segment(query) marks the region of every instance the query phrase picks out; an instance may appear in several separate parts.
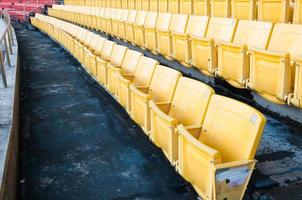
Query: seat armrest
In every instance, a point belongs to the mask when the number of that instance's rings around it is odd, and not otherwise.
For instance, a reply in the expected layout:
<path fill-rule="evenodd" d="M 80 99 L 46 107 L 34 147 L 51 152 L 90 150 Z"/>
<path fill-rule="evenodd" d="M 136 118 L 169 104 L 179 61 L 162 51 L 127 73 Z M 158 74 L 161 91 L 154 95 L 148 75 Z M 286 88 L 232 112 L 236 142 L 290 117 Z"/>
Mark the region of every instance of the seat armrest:
<path fill-rule="evenodd" d="M 99 62 L 104 64 L 108 61 L 104 61 L 102 58 L 98 57 L 97 58 L 97 62 Z"/>
<path fill-rule="evenodd" d="M 193 35 L 190 35 L 190 38 L 193 40 L 202 41 L 206 42 L 215 41 L 213 39 L 209 38 L 201 37 Z"/>
<path fill-rule="evenodd" d="M 151 99 L 149 93 L 148 95 L 148 91 L 149 87 L 135 86 L 132 84 L 130 86 L 130 90 L 137 95 L 147 100 L 150 100 Z"/>
<path fill-rule="evenodd" d="M 233 47 L 240 48 L 244 48 L 248 46 L 245 44 L 239 43 L 229 42 L 221 40 L 220 39 L 217 43 L 218 46 L 224 45 L 225 46 Z"/>
<path fill-rule="evenodd" d="M 149 103 L 149 107 L 159 116 L 163 119 L 165 119 L 169 124 L 173 126 L 174 125 L 175 127 L 176 123 L 176 120 L 173 118 L 169 116 L 168 116 L 167 112 L 168 114 L 169 109 L 167 109 L 168 106 L 170 109 L 170 105 L 172 104 L 164 103 L 160 103 L 156 104 L 153 100 L 150 100 Z"/>
<path fill-rule="evenodd" d="M 171 31 L 171 34 L 174 36 L 185 37 L 189 37 L 190 35 L 186 33 L 180 33 L 175 31 Z"/>
<path fill-rule="evenodd" d="M 202 127 L 201 125 L 192 125 L 188 126 L 184 126 L 184 127 L 193 137 L 198 138 L 199 138 Z"/>
<path fill-rule="evenodd" d="M 177 128 L 178 132 L 179 135 L 184 137 L 189 141 L 195 146 L 197 147 L 202 154 L 210 158 L 215 158 L 215 159 L 219 164 L 220 160 L 220 155 L 218 151 L 202 143 L 189 132 L 183 125 L 179 125 Z"/>
<path fill-rule="evenodd" d="M 238 161 L 228 162 L 226 163 L 216 164 L 215 167 L 216 170 L 220 169 L 231 168 L 237 167 L 244 166 L 251 164 L 253 164 L 257 162 L 256 160 L 242 160 Z"/>
<path fill-rule="evenodd" d="M 161 32 L 165 32 L 169 33 L 171 31 L 169 29 L 163 30 L 165 29 L 157 28 L 156 27 L 156 31 Z"/>
<path fill-rule="evenodd" d="M 117 78 L 122 82 L 130 84 L 133 79 L 134 76 L 132 75 L 123 75 L 120 73 L 118 73 Z"/>

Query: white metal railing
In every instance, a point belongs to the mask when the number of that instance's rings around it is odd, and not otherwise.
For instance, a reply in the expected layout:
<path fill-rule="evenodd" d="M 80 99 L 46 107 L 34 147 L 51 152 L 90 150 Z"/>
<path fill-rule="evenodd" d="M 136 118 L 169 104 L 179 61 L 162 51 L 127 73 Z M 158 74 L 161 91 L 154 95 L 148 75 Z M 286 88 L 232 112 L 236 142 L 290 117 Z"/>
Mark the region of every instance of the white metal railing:
<path fill-rule="evenodd" d="M 4 21 L 5 22 L 5 26 L 3 30 L 0 33 L 0 64 L 1 70 L 2 80 L 4 87 L 7 87 L 7 81 L 6 77 L 5 68 L 4 57 L 6 57 L 6 60 L 9 67 L 11 67 L 11 62 L 10 57 L 13 53 L 13 49 L 12 46 L 14 45 L 12 32 L 13 34 L 10 17 L 7 11 L 6 10 L 2 10 L 1 12 L 0 10 L 0 19 Z M 2 47 L 2 46 L 4 46 L 3 50 Z"/>
<path fill-rule="evenodd" d="M 28 17 L 28 13 L 30 13 L 42 8 L 42 6 L 50 4 L 54 4 L 56 1 L 57 0 L 50 0 L 46 2 L 44 0 L 42 5 L 40 2 L 42 1 L 36 0 L 31 0 L 27 2 L 23 5 L 23 18 L 25 22 L 27 17 Z M 29 5 L 35 5 L 35 7 L 31 10 L 27 10 L 27 7 L 29 7 Z"/>

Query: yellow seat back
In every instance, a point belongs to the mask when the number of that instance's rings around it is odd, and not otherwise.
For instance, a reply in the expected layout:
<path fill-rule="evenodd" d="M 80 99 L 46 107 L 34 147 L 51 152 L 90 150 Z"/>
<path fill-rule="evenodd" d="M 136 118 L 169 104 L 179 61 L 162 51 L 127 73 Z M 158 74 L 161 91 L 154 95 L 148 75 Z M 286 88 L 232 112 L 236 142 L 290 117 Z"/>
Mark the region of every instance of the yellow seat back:
<path fill-rule="evenodd" d="M 211 17 L 206 34 L 206 38 L 210 38 L 215 40 L 217 43 L 217 40 L 222 40 L 227 42 L 231 42 L 233 38 L 235 29 L 237 25 L 237 20 L 229 18 Z"/>
<path fill-rule="evenodd" d="M 142 56 L 142 54 L 136 51 L 132 50 L 127 50 L 126 54 L 121 67 L 123 74 L 134 74 L 139 61 Z"/>
<path fill-rule="evenodd" d="M 180 5 L 180 4 L 179 0 L 169 0 L 168 7 L 169 7 L 168 9 L 170 13 L 174 13 L 175 14 L 179 13 Z"/>
<path fill-rule="evenodd" d="M 122 7 L 122 1 L 124 0 L 115 0 L 115 8 L 117 8 L 121 9 Z"/>
<path fill-rule="evenodd" d="M 181 77 L 178 82 L 168 115 L 176 119 L 178 124 L 191 125 L 201 125 L 203 121 L 210 98 L 214 92 L 212 88 L 205 84 L 199 81 L 184 77 Z"/>
<path fill-rule="evenodd" d="M 101 54 L 101 59 L 105 60 L 109 60 L 110 59 L 113 47 L 117 44 L 116 43 L 109 40 L 106 40 L 104 43 Z"/>
<path fill-rule="evenodd" d="M 137 14 L 136 19 L 134 24 L 139 25 L 141 26 L 145 24 L 145 21 L 147 13 L 146 11 L 138 11 Z"/>
<path fill-rule="evenodd" d="M 95 43 L 95 46 L 93 48 L 96 53 L 100 54 L 102 51 L 104 44 L 107 39 L 102 37 L 98 35 L 97 39 Z"/>
<path fill-rule="evenodd" d="M 158 14 L 157 12 L 148 12 L 146 16 L 145 25 L 145 27 L 150 28 L 155 28 L 157 20 Z"/>
<path fill-rule="evenodd" d="M 158 12 L 168 12 L 168 0 L 158 0 Z"/>
<path fill-rule="evenodd" d="M 145 0 L 135 0 L 136 8 L 136 10 L 142 10 L 142 2 Z"/>
<path fill-rule="evenodd" d="M 150 7 L 150 0 L 143 0 L 142 3 L 142 10 L 149 11 Z"/>
<path fill-rule="evenodd" d="M 229 17 L 231 13 L 231 0 L 211 0 L 211 16 L 220 17 Z"/>
<path fill-rule="evenodd" d="M 187 33 L 194 36 L 201 37 L 205 37 L 205 36 L 209 21 L 210 18 L 206 16 L 198 16 L 192 15 L 189 17 L 188 24 L 186 29 L 186 33 Z"/>
<path fill-rule="evenodd" d="M 128 24 L 133 24 L 135 22 L 137 14 L 137 11 L 135 10 L 129 10 L 128 17 L 126 21 Z"/>
<path fill-rule="evenodd" d="M 240 20 L 234 37 L 234 43 L 245 44 L 247 44 L 249 48 L 250 47 L 255 47 L 265 49 L 267 48 L 273 25 L 271 22 L 252 21 L 248 20 Z"/>
<path fill-rule="evenodd" d="M 171 20 L 170 29 L 172 32 L 181 33 L 185 33 L 185 32 L 187 25 L 188 19 L 188 15 L 182 14 L 173 14 Z"/>
<path fill-rule="evenodd" d="M 158 0 L 150 0 L 150 5 L 149 10 L 153 12 L 158 12 Z"/>
<path fill-rule="evenodd" d="M 109 62 L 113 65 L 117 67 L 120 67 L 122 65 L 126 52 L 128 49 L 128 48 L 122 45 L 114 45 L 110 58 Z"/>
<path fill-rule="evenodd" d="M 156 102 L 171 102 L 178 80 L 181 76 L 181 73 L 178 71 L 161 65 L 157 65 L 153 75 L 149 90 L 149 94 L 151 94 L 152 100 Z"/>
<path fill-rule="evenodd" d="M 109 8 L 111 8 L 112 7 L 111 2 L 113 1 L 109 0 L 106 0 L 106 6 L 104 7 Z"/>
<path fill-rule="evenodd" d="M 128 1 L 126 0 L 122 0 L 122 8 L 124 9 L 128 9 Z"/>
<path fill-rule="evenodd" d="M 135 0 L 128 0 L 128 9 L 131 10 L 135 10 L 136 9 L 135 4 Z"/>
<path fill-rule="evenodd" d="M 265 21 L 269 21 L 277 23 L 279 22 L 283 22 L 285 23 L 289 22 L 289 18 L 290 8 L 289 3 L 290 5 L 290 0 L 259 0 L 258 3 L 258 20 Z"/>
<path fill-rule="evenodd" d="M 199 137 L 199 141 L 208 146 L 216 150 L 220 153 L 221 157 L 223 163 L 228 162 L 245 160 L 249 160 L 253 159 L 259 144 L 266 121 L 265 117 L 255 109 L 241 102 L 225 97 L 218 95 L 213 95 L 210 102 L 202 127 L 202 130 Z"/>
<path fill-rule="evenodd" d="M 231 14 L 232 18 L 241 19 L 248 19 L 252 20 L 256 18 L 256 10 L 257 12 L 256 4 L 256 0 L 231 0 Z"/>
<path fill-rule="evenodd" d="M 290 53 L 291 57 L 293 57 L 301 55 L 302 49 L 302 25 L 294 24 L 285 24 L 277 23 L 279 24 L 275 24 L 270 41 L 268 48 L 268 50 L 283 52 L 287 52 Z"/>
<path fill-rule="evenodd" d="M 185 14 L 189 15 L 193 14 L 193 9 L 194 11 L 193 5 L 193 1 L 191 0 L 180 0 L 180 7 L 179 11 L 181 14 Z"/>
<path fill-rule="evenodd" d="M 135 72 L 133 79 L 133 84 L 136 86 L 149 86 L 156 66 L 159 63 L 155 60 L 144 56 L 143 55 L 140 59 Z"/>
<path fill-rule="evenodd" d="M 156 24 L 156 28 L 162 30 L 167 30 L 169 29 L 172 15 L 171 13 L 159 13 L 158 16 Z"/>
<path fill-rule="evenodd" d="M 301 24 L 302 22 L 302 1 L 300 0 L 295 0 L 294 9 L 293 19 L 293 23 L 297 24 Z"/>
<path fill-rule="evenodd" d="M 119 17 L 118 21 L 123 22 L 125 22 L 127 20 L 128 16 L 128 10 L 122 9 L 121 8 L 122 12 L 120 18 Z"/>

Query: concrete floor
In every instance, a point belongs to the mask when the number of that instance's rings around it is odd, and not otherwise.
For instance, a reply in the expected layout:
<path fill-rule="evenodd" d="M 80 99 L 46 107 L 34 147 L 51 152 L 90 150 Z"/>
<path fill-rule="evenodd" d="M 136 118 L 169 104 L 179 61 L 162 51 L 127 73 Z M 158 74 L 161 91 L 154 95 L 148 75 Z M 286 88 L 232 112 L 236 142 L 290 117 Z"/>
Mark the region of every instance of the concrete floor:
<path fill-rule="evenodd" d="M 21 67 L 21 119 L 22 149 L 21 154 L 22 160 L 20 181 L 21 199 L 167 199 L 197 199 L 197 195 L 189 184 L 184 181 L 172 168 L 159 149 L 152 145 L 139 127 L 134 124 L 122 108 L 96 83 L 84 72 L 79 63 L 72 58 L 67 52 L 45 35 L 37 31 L 29 31 L 19 24 L 15 24 L 20 49 Z M 256 157 L 259 162 L 251 180 L 246 199 L 279 199 L 285 194 L 290 195 L 290 200 L 301 199 L 302 191 L 289 192 L 301 186 L 302 174 L 302 124 L 293 124 L 274 118 L 267 113 L 268 122 Z"/>

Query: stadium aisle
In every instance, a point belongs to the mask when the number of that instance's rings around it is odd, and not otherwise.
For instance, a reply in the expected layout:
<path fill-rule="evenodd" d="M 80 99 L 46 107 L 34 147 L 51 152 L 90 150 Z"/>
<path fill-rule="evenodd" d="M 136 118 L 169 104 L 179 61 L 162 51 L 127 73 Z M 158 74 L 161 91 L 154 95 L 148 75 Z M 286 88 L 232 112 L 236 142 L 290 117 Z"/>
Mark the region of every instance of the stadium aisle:
<path fill-rule="evenodd" d="M 20 49 L 21 67 L 21 133 L 23 140 L 21 147 L 23 165 L 21 169 L 21 198 L 30 200 L 37 199 L 131 199 L 196 199 L 197 196 L 192 187 L 181 178 L 170 165 L 158 148 L 153 145 L 144 134 L 129 118 L 123 109 L 99 86 L 86 75 L 80 65 L 63 49 L 45 35 L 37 31 L 29 31 L 19 24 L 15 24 Z"/>

